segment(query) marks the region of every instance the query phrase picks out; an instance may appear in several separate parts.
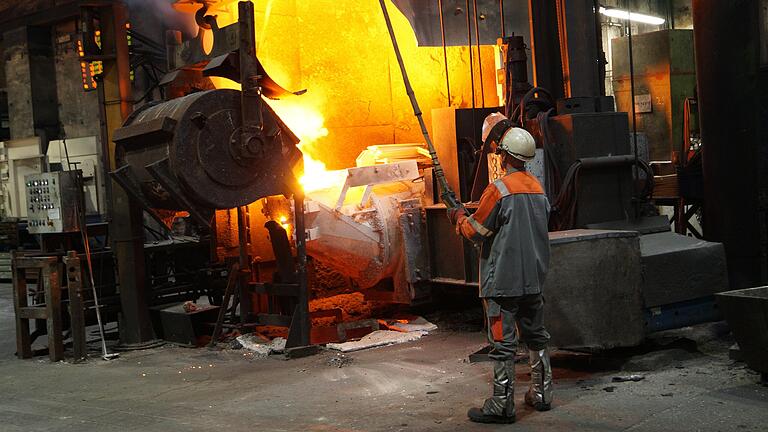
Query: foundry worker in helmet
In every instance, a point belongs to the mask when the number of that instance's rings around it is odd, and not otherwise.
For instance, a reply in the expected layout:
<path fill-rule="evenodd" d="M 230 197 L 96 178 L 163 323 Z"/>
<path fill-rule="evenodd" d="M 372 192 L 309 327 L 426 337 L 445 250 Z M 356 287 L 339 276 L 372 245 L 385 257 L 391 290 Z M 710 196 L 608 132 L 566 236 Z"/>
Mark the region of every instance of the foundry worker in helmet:
<path fill-rule="evenodd" d="M 482 135 L 484 144 L 502 158 L 506 175 L 490 184 L 483 192 L 477 211 L 470 216 L 458 208 L 448 210 L 448 217 L 456 226 L 457 233 L 481 246 L 480 271 L 480 296 L 483 302 L 488 330 L 488 338 L 492 346 L 489 356 L 493 363 L 493 396 L 487 399 L 482 408 L 473 408 L 467 413 L 471 421 L 487 423 L 511 423 L 515 421 L 514 391 L 515 373 L 515 354 L 519 339 L 528 346 L 531 371 L 531 385 L 525 396 L 525 402 L 539 411 L 550 410 L 552 401 L 552 375 L 547 347 L 550 337 L 542 323 L 544 303 L 542 289 L 549 264 L 550 250 L 548 234 L 548 221 L 550 206 L 538 180 L 526 170 L 525 162 L 534 159 L 535 145 L 533 137 L 525 130 L 514 126 L 512 122 L 498 112 L 485 118 Z"/>

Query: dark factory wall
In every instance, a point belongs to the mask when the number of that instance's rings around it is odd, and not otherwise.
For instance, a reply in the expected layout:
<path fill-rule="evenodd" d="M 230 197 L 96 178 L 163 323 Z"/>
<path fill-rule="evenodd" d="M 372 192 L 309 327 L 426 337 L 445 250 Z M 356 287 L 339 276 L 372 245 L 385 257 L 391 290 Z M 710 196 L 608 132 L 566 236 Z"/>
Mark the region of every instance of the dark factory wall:
<path fill-rule="evenodd" d="M 15 27 L 27 23 L 38 24 L 44 22 L 48 22 L 53 19 L 55 20 L 60 13 L 64 11 L 70 11 L 77 8 L 77 2 L 73 0 L 25 0 L 21 1 L 7 0 L 0 0 L 0 26 L 7 30 L 11 27 Z"/>

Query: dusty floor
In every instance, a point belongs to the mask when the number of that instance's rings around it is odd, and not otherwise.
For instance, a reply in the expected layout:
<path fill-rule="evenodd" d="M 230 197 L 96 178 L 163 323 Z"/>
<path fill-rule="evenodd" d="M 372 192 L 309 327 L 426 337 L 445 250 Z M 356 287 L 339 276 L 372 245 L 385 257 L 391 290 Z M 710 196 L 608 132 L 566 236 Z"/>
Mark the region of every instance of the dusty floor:
<path fill-rule="evenodd" d="M 510 426 L 473 425 L 465 419 L 466 408 L 481 402 L 489 390 L 489 364 L 468 364 L 466 356 L 484 345 L 479 332 L 440 330 L 416 342 L 349 354 L 351 362 L 339 368 L 335 353 L 327 352 L 299 360 L 253 359 L 239 351 L 216 352 L 167 346 L 147 351 L 128 353 L 113 361 L 92 360 L 85 364 L 49 363 L 46 357 L 23 361 L 14 359 L 14 331 L 9 289 L 0 288 L 0 431 L 255 431 L 481 431 L 490 430 L 553 431 L 768 431 L 768 388 L 758 385 L 759 376 L 727 358 L 728 338 L 714 336 L 722 332 L 723 325 L 700 326 L 657 340 L 669 344 L 662 350 L 617 359 L 617 353 L 605 359 L 561 353 L 555 361 L 556 396 L 555 409 L 546 413 L 535 413 L 519 404 L 518 423 Z M 639 371 L 646 378 L 639 382 L 611 383 L 613 376 Z M 519 364 L 517 396 L 520 401 L 528 381 L 527 368 Z"/>

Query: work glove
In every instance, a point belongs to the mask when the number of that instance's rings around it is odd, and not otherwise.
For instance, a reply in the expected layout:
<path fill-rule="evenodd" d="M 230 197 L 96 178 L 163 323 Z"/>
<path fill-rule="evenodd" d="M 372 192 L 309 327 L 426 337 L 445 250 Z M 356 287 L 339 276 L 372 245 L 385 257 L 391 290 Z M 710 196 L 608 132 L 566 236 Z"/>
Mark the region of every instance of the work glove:
<path fill-rule="evenodd" d="M 447 216 L 449 220 L 452 225 L 456 225 L 457 222 L 460 215 L 466 215 L 466 211 L 464 208 L 460 207 L 452 207 L 447 209 Z"/>

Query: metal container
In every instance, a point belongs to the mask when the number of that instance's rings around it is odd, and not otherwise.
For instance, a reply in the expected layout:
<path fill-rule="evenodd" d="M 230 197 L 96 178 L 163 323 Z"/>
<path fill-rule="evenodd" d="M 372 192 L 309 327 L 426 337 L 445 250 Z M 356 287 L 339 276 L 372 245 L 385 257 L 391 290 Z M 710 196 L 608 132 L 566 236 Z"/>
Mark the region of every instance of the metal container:
<path fill-rule="evenodd" d="M 421 198 L 424 192 L 423 183 L 416 181 L 420 176 L 416 160 L 410 160 L 389 164 L 350 168 L 346 170 L 346 180 L 340 191 L 334 188 L 307 193 L 306 215 L 308 229 L 307 250 L 308 254 L 342 274 L 351 278 L 360 289 L 373 288 L 383 280 L 392 279 L 392 292 L 388 302 L 410 303 L 420 296 L 419 283 L 428 280 L 429 273 L 424 244 Z"/>
<path fill-rule="evenodd" d="M 768 374 L 768 286 L 736 290 L 716 294 L 717 301 L 738 343 L 744 359 L 750 368 L 762 373 L 765 379 Z"/>
<path fill-rule="evenodd" d="M 430 205 L 425 209 L 427 236 L 427 245 L 429 254 L 430 276 L 432 281 L 436 283 L 455 285 L 477 286 L 479 282 L 479 250 L 468 240 L 456 234 L 456 229 L 446 216 L 446 208 L 444 204 Z M 468 210 L 473 213 L 476 209 L 476 205 L 468 205 Z"/>
<path fill-rule="evenodd" d="M 137 110 L 115 134 L 117 164 L 120 168 L 113 173 L 118 181 L 146 206 L 171 210 L 187 210 L 195 206 L 211 209 L 233 208 L 251 203 L 260 198 L 285 192 L 293 179 L 291 168 L 302 156 L 295 146 L 298 140 L 266 103 L 262 103 L 263 130 L 259 137 L 243 143 L 241 121 L 241 92 L 234 90 L 220 89 L 200 92 Z"/>

